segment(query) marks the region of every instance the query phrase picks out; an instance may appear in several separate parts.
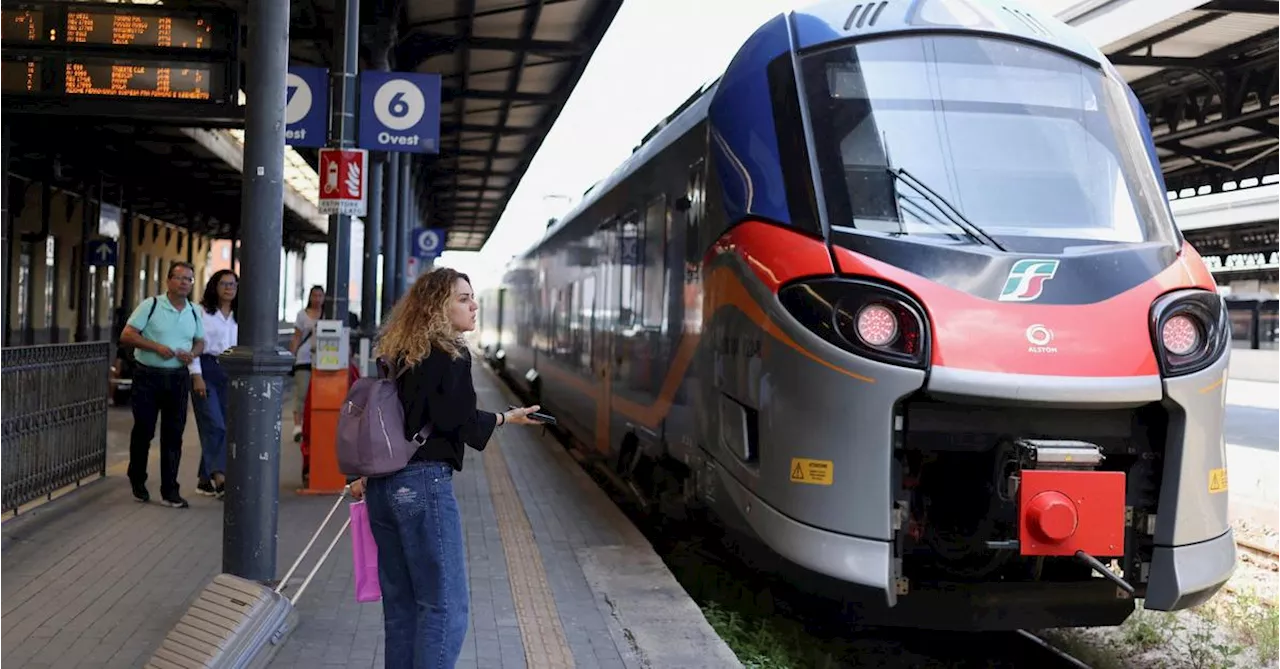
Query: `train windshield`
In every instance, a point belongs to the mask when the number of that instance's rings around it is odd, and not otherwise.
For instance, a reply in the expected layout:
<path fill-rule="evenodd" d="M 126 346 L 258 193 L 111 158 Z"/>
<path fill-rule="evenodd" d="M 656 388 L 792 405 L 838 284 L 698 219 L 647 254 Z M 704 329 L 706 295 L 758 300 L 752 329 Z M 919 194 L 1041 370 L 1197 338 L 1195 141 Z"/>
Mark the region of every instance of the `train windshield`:
<path fill-rule="evenodd" d="M 1031 238 L 1080 240 L 1083 245 L 1169 241 L 1174 235 L 1160 189 L 1122 87 L 1095 68 L 1066 56 L 1025 44 L 991 38 L 948 35 L 884 39 L 843 46 L 804 57 L 801 66 L 829 220 L 834 232 L 907 236 L 946 243 L 1002 245 Z"/>

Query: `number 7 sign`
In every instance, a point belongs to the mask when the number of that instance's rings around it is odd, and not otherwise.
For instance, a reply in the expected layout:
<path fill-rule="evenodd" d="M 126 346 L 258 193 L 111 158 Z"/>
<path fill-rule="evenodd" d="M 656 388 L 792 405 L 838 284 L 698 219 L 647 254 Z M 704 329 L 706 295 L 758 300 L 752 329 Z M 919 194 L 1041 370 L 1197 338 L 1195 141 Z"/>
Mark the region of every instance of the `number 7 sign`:
<path fill-rule="evenodd" d="M 363 71 L 360 80 L 360 95 L 358 144 L 362 149 L 414 153 L 439 153 L 440 101 L 441 79 L 439 74 Z"/>

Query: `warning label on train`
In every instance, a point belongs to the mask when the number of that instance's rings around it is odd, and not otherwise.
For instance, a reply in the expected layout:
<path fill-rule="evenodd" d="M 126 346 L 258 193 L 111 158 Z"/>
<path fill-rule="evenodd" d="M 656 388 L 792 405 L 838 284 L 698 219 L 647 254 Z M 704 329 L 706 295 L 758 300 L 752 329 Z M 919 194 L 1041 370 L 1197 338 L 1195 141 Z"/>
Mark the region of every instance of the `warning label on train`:
<path fill-rule="evenodd" d="M 804 458 L 792 458 L 791 463 L 790 481 L 794 483 L 802 483 L 822 485 L 831 485 L 833 481 L 833 461 L 808 459 Z"/>
<path fill-rule="evenodd" d="M 1209 471 L 1209 484 L 1208 488 L 1210 493 L 1218 493 L 1226 491 L 1228 486 L 1227 472 L 1225 468 L 1217 468 Z"/>

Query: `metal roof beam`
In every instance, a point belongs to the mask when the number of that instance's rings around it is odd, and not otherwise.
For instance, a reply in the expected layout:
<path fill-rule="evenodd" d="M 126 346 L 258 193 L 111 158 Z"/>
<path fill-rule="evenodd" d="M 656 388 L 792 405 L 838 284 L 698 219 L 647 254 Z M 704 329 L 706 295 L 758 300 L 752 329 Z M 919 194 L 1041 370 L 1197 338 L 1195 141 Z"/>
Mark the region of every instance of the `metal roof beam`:
<path fill-rule="evenodd" d="M 556 57 L 585 55 L 584 47 L 576 42 L 532 39 L 531 32 L 524 32 L 520 38 L 474 37 L 468 29 L 467 34 L 457 35 L 440 34 L 415 31 L 405 36 L 395 48 L 395 57 L 399 70 L 415 70 L 421 63 L 434 56 L 462 51 L 479 50 L 490 50 L 537 54 Z"/>
<path fill-rule="evenodd" d="M 487 151 L 476 149 L 443 149 L 437 154 L 439 158 L 458 157 L 488 157 L 490 154 L 499 159 L 518 159 L 523 155 L 518 152 L 497 152 L 492 154 Z"/>
<path fill-rule="evenodd" d="M 528 4 L 518 4 L 514 5 L 480 11 L 474 13 L 474 18 L 481 18 L 523 11 L 528 8 Z M 445 17 L 420 21 L 410 25 L 414 29 L 438 25 L 453 23 L 461 19 L 457 16 L 452 17 Z M 559 4 L 564 2 L 577 1 L 575 0 L 544 0 L 543 4 L 548 5 Z"/>
<path fill-rule="evenodd" d="M 499 125 L 477 124 L 441 124 L 441 130 L 442 134 L 451 133 L 498 133 L 504 135 L 514 135 L 533 134 L 537 132 L 538 128 L 528 127 L 506 127 Z"/>
<path fill-rule="evenodd" d="M 1280 4 L 1273 0 L 1214 0 L 1198 8 L 1199 10 L 1268 15 L 1277 16 Z"/>
<path fill-rule="evenodd" d="M 492 90 L 443 88 L 442 93 L 442 102 L 450 102 L 462 98 L 508 102 L 545 103 L 553 96 L 545 93 L 529 93 L 512 90 L 502 91 Z"/>
<path fill-rule="evenodd" d="M 1171 57 L 1140 55 L 1116 54 L 1108 56 L 1108 60 L 1115 66 L 1128 66 L 1174 68 L 1203 68 L 1214 67 L 1216 62 L 1202 57 Z"/>

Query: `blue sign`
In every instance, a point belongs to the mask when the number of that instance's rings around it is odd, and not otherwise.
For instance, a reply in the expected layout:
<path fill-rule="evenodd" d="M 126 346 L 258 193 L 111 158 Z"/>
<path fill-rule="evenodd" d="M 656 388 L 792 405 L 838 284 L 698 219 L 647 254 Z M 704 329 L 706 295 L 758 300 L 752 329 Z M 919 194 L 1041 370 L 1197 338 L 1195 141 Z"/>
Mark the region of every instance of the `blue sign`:
<path fill-rule="evenodd" d="M 444 249 L 446 231 L 442 229 L 417 228 L 413 233 L 412 257 L 426 259 L 437 257 Z"/>
<path fill-rule="evenodd" d="M 326 145 L 329 114 L 329 92 L 328 69 L 318 67 L 290 66 L 286 82 L 285 135 L 286 145 L 306 147 L 322 147 Z"/>
<path fill-rule="evenodd" d="M 115 241 L 110 239 L 95 239 L 89 241 L 86 246 L 87 251 L 85 257 L 87 265 L 92 266 L 115 266 L 117 257 L 117 245 Z"/>
<path fill-rule="evenodd" d="M 441 78 L 439 74 L 395 72 L 365 71 L 361 73 L 358 146 L 368 150 L 415 153 L 439 153 Z"/>

